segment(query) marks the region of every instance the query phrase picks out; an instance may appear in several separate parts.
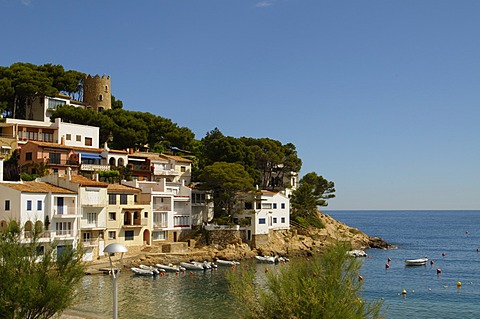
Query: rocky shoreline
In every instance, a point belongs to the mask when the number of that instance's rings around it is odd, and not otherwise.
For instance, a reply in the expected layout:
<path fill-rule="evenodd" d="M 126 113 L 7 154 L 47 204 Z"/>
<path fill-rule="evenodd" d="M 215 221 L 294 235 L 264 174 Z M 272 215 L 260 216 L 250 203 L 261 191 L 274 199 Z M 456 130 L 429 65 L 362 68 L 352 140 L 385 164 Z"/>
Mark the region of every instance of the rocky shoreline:
<path fill-rule="evenodd" d="M 349 226 L 334 219 L 328 215 L 319 212 L 319 217 L 325 227 L 321 229 L 311 228 L 307 229 L 293 227 L 289 230 L 279 231 L 272 235 L 268 243 L 260 247 L 252 249 L 248 244 L 238 241 L 221 245 L 207 245 L 205 240 L 200 239 L 196 241 L 195 247 L 188 247 L 188 251 L 173 253 L 163 253 L 152 248 L 147 251 L 131 256 L 127 255 L 124 261 L 124 267 L 128 268 L 142 264 L 153 265 L 157 263 L 166 264 L 177 264 L 181 261 L 195 260 L 199 261 L 220 259 L 235 260 L 244 260 L 251 259 L 258 255 L 282 256 L 286 257 L 303 256 L 310 256 L 321 253 L 329 244 L 336 242 L 343 242 L 350 246 L 352 250 L 357 249 L 363 250 L 371 248 L 387 249 L 395 248 L 378 237 L 372 237 L 355 228 Z M 109 266 L 107 257 L 88 265 L 87 274 L 105 273 Z"/>

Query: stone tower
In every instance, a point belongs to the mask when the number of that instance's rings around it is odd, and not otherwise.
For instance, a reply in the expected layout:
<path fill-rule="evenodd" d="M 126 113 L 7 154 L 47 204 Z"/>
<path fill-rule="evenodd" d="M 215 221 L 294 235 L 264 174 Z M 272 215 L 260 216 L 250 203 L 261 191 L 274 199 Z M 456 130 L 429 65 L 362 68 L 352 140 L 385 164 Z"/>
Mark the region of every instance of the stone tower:
<path fill-rule="evenodd" d="M 88 75 L 84 78 L 83 89 L 83 101 L 91 106 L 94 110 L 99 111 L 111 109 L 111 99 L 110 76 L 103 75 L 101 78 L 98 74 L 94 76 Z"/>

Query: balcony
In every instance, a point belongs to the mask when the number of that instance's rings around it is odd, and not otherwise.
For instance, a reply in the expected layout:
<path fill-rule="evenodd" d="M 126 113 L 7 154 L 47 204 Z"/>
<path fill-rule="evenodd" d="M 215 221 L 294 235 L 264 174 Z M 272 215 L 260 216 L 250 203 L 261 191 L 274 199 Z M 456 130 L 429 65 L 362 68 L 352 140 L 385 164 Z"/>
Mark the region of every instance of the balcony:
<path fill-rule="evenodd" d="M 67 166 L 78 166 L 79 164 L 79 162 L 74 160 L 58 160 L 46 159 L 46 164 L 49 165 Z"/>
<path fill-rule="evenodd" d="M 64 238 L 62 239 L 68 238 L 72 238 L 74 237 L 74 233 L 73 230 L 56 230 L 51 232 L 53 233 L 55 238 Z"/>
<path fill-rule="evenodd" d="M 137 228 L 141 228 L 147 226 L 147 221 L 139 220 L 134 220 L 134 222 L 132 223 L 128 221 L 125 221 L 122 226 L 122 228 L 126 229 Z"/>
<path fill-rule="evenodd" d="M 178 176 L 180 175 L 177 171 L 173 170 L 168 170 L 154 169 L 153 174 L 157 176 Z"/>
<path fill-rule="evenodd" d="M 151 166 L 143 164 L 144 165 L 138 164 L 130 164 L 132 163 L 128 164 L 131 170 L 134 171 L 151 172 Z"/>
<path fill-rule="evenodd" d="M 87 239 L 82 241 L 82 246 L 85 247 L 94 247 L 98 246 L 98 238 L 90 238 L 92 239 Z"/>
<path fill-rule="evenodd" d="M 169 205 L 153 205 L 153 211 L 171 211 L 171 206 Z"/>
<path fill-rule="evenodd" d="M 155 229 L 159 229 L 166 228 L 168 227 L 167 222 L 160 222 L 158 223 L 154 222 L 153 228 Z"/>
<path fill-rule="evenodd" d="M 80 170 L 83 171 L 109 171 L 110 169 L 110 165 L 106 165 L 88 164 L 81 164 L 80 166 Z"/>

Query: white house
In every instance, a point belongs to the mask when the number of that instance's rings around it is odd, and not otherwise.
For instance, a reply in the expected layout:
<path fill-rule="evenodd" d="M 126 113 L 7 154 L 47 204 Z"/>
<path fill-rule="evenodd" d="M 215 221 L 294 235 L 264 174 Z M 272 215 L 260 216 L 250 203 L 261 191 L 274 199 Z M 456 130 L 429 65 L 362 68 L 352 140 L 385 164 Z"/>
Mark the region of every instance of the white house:
<path fill-rule="evenodd" d="M 47 243 L 55 240 L 59 242 L 56 250 L 60 250 L 69 245 L 77 247 L 78 229 L 80 218 L 77 207 L 77 194 L 70 190 L 52 185 L 44 182 L 0 182 L 0 226 L 5 227 L 6 223 L 13 220 L 19 222 L 24 231 L 23 237 L 26 240 L 31 237 L 35 226 L 43 230 L 41 241 Z"/>
<path fill-rule="evenodd" d="M 246 239 L 256 244 L 268 241 L 268 237 L 271 231 L 275 231 L 289 229 L 290 225 L 290 220 L 289 216 L 290 208 L 290 203 L 289 198 L 280 192 L 273 192 L 265 190 L 261 190 L 259 195 L 257 195 L 253 202 L 247 201 L 243 203 L 244 206 L 242 211 L 234 216 L 237 218 L 245 218 L 250 219 L 250 223 L 246 227 Z"/>
<path fill-rule="evenodd" d="M 68 189 L 78 194 L 77 209 L 80 215 L 79 224 L 79 237 L 82 243 L 84 250 L 84 260 L 90 261 L 99 256 L 103 256 L 103 250 L 105 246 L 104 233 L 107 228 L 107 211 L 108 199 L 107 190 L 108 184 L 94 180 L 78 175 L 72 175 L 69 170 L 65 176 L 60 176 L 57 174 L 50 174 L 41 179 L 56 186 Z"/>

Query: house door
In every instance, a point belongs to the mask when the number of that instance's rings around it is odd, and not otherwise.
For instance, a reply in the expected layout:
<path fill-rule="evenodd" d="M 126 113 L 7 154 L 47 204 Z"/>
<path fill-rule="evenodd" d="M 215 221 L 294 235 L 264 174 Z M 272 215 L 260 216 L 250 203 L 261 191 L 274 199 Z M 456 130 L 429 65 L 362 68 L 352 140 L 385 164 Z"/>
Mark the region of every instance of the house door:
<path fill-rule="evenodd" d="M 172 240 L 175 242 L 177 242 L 177 232 L 174 232 L 173 235 L 174 239 Z"/>

